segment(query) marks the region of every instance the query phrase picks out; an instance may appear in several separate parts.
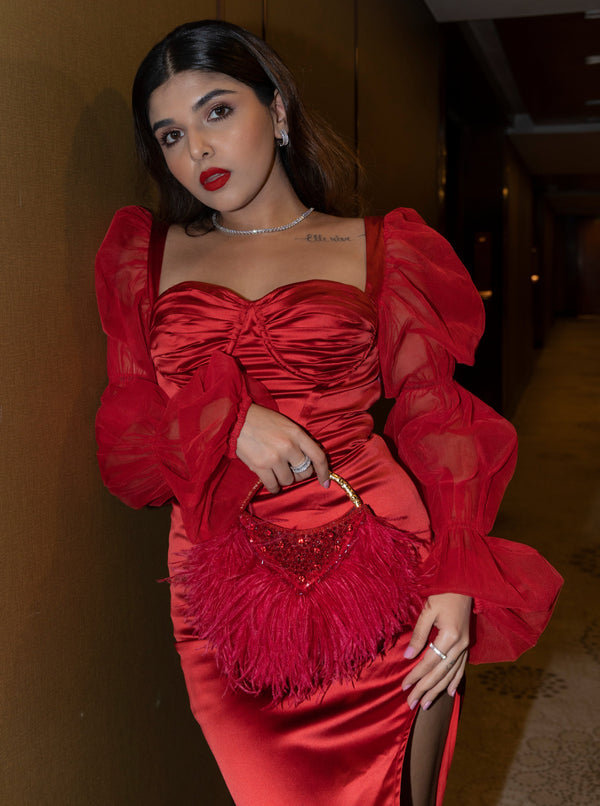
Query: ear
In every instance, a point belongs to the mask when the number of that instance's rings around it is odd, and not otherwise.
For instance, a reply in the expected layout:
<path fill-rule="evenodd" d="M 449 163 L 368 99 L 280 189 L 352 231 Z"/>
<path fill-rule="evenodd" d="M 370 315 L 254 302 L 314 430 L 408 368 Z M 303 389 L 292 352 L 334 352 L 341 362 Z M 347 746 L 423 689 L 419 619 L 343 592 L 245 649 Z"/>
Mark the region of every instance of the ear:
<path fill-rule="evenodd" d="M 275 139 L 280 139 L 281 135 L 280 133 L 282 128 L 287 128 L 287 116 L 283 100 L 278 90 L 275 91 L 272 103 L 271 101 L 270 109 L 273 122 L 274 134 Z"/>

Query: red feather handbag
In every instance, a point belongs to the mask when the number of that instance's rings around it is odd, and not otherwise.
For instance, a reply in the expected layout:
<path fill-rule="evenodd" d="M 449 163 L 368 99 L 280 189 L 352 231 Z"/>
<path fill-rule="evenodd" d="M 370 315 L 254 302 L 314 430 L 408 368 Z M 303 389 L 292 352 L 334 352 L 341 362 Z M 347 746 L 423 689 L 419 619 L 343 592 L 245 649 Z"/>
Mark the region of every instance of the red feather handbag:
<path fill-rule="evenodd" d="M 256 694 L 268 691 L 276 703 L 287 697 L 293 702 L 299 703 L 333 682 L 355 680 L 362 668 L 385 650 L 397 636 L 413 625 L 422 606 L 415 535 L 402 531 L 377 517 L 345 480 L 333 472 L 330 478 L 341 486 L 355 506 L 339 518 L 318 528 L 290 529 L 259 519 L 244 509 L 234 529 L 202 541 L 190 548 L 170 582 L 182 586 L 188 621 L 197 637 L 206 641 L 231 689 Z"/>

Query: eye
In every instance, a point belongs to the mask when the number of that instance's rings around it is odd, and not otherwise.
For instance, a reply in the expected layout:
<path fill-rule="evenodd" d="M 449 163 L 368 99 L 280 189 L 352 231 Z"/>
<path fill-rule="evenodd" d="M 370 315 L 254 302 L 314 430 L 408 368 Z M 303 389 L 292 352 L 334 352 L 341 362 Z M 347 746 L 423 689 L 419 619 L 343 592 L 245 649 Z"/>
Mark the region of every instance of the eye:
<path fill-rule="evenodd" d="M 182 131 L 174 129 L 175 130 L 170 130 L 160 133 L 159 140 L 160 144 L 164 147 L 169 147 L 173 145 L 181 139 L 183 135 Z"/>
<path fill-rule="evenodd" d="M 221 120 L 226 118 L 234 111 L 230 106 L 223 104 L 219 104 L 211 109 L 208 115 L 208 120 Z"/>

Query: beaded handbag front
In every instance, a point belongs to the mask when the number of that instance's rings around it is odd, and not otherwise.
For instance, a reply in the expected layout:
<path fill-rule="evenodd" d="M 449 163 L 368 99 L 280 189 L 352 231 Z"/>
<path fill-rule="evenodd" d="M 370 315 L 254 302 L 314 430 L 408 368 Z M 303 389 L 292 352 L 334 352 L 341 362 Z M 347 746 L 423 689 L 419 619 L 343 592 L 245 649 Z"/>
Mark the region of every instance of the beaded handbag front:
<path fill-rule="evenodd" d="M 344 479 L 332 472 L 330 477 L 344 489 L 354 506 L 350 511 L 324 526 L 307 529 L 290 529 L 260 519 L 244 510 L 237 526 L 225 535 L 218 535 L 192 546 L 169 581 L 181 587 L 193 632 L 215 653 L 215 661 L 232 689 L 254 694 L 266 693 L 274 703 L 288 698 L 297 704 L 336 681 L 355 680 L 362 668 L 386 649 L 400 633 L 413 625 L 421 607 L 417 546 L 420 538 L 397 529 L 376 516 Z"/>
<path fill-rule="evenodd" d="M 334 521 L 321 526 L 308 529 L 286 529 L 258 518 L 245 511 L 240 515 L 240 520 L 247 532 L 249 542 L 255 551 L 261 563 L 267 564 L 271 569 L 280 574 L 303 594 L 325 574 L 337 564 L 351 547 L 357 536 L 357 522 L 364 513 L 355 511 L 364 509 L 359 498 L 346 481 L 334 473 L 329 476 L 353 496 L 354 509 Z"/>

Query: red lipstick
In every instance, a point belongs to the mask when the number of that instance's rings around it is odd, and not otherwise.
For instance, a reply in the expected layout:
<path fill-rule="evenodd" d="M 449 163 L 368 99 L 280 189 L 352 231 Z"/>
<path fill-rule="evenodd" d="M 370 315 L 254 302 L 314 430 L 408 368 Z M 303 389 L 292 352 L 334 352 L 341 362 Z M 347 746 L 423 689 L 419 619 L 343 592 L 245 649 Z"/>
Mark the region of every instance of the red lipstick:
<path fill-rule="evenodd" d="M 212 191 L 222 188 L 226 184 L 230 177 L 230 171 L 216 167 L 203 171 L 200 175 L 199 180 L 205 190 Z"/>

